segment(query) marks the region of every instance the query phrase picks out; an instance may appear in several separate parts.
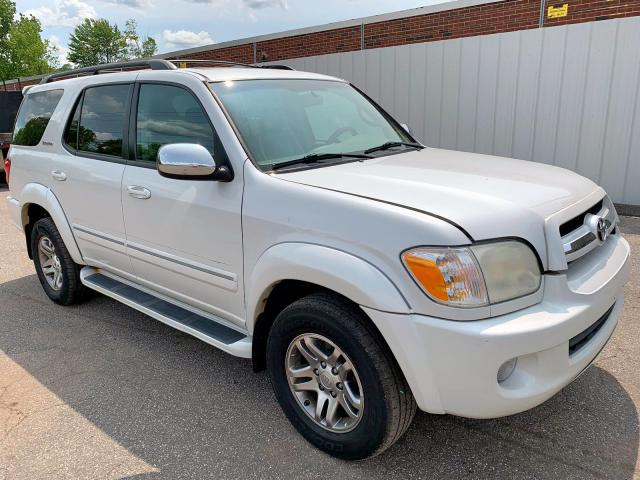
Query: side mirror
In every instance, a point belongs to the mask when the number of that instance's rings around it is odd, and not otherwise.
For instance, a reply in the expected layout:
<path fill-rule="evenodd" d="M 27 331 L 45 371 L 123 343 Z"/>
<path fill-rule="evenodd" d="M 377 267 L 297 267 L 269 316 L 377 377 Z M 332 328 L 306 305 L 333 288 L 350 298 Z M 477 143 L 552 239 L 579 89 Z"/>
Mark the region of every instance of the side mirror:
<path fill-rule="evenodd" d="M 401 127 L 410 135 L 413 136 L 413 133 L 410 127 L 405 123 L 400 123 Z"/>
<path fill-rule="evenodd" d="M 218 167 L 212 155 L 206 148 L 199 144 L 183 143 L 161 145 L 157 155 L 157 170 L 163 176 L 171 178 L 197 180 L 215 179 L 216 180 L 229 181 L 231 178 L 229 168 L 222 166 Z"/>

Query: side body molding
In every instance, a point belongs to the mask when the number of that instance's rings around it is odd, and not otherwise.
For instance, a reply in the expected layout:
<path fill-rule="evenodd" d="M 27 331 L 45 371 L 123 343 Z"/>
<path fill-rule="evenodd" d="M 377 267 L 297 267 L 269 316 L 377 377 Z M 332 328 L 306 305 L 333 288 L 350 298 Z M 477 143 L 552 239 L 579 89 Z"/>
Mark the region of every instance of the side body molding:
<path fill-rule="evenodd" d="M 23 230 L 28 221 L 28 209 L 30 204 L 37 204 L 49 213 L 57 228 L 74 262 L 80 264 L 84 264 L 82 256 L 76 242 L 65 214 L 58 200 L 48 187 L 36 183 L 30 183 L 25 185 L 20 194 L 21 214 L 22 226 Z"/>
<path fill-rule="evenodd" d="M 362 306 L 389 312 L 407 313 L 410 308 L 408 303 L 388 277 L 373 265 L 362 259 L 337 249 L 315 244 L 288 242 L 272 246 L 259 257 L 254 267 L 247 276 L 246 300 L 247 304 L 247 328 L 252 334 L 256 318 L 264 309 L 264 302 L 274 285 L 283 280 L 298 280 L 316 284 L 339 293 Z"/>

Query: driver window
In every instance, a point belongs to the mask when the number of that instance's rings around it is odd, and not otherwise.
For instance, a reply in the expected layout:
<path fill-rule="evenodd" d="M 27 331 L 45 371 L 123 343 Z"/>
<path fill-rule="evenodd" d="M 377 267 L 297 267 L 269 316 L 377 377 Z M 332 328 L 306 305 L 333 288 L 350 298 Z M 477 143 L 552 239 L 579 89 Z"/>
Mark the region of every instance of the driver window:
<path fill-rule="evenodd" d="M 137 113 L 136 132 L 136 160 L 155 162 L 159 148 L 163 145 L 174 143 L 198 143 L 208 149 L 215 158 L 223 154 L 220 142 L 210 123 L 207 115 L 191 92 L 183 88 L 177 86 L 158 84 L 141 84 L 139 93 Z"/>

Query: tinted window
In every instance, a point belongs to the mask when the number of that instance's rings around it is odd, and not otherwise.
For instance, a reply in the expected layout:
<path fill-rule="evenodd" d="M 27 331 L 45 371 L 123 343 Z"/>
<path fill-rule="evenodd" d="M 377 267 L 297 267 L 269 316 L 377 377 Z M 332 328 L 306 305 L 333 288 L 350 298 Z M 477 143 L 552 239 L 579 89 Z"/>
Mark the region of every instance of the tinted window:
<path fill-rule="evenodd" d="M 17 145 L 34 146 L 38 144 L 42 137 L 52 115 L 64 91 L 59 89 L 33 93 L 26 95 L 21 105 L 15 126 L 14 134 L 12 142 Z"/>
<path fill-rule="evenodd" d="M 168 85 L 142 84 L 140 88 L 137 113 L 136 144 L 136 155 L 138 160 L 151 161 L 156 161 L 158 149 L 164 144 L 179 143 L 196 143 L 202 145 L 210 151 L 213 155 L 220 154 L 221 147 L 210 124 L 207 116 L 198 102 L 190 92 L 182 88 Z"/>
<path fill-rule="evenodd" d="M 116 156 L 122 156 L 123 133 L 127 116 L 127 103 L 130 87 L 129 85 L 106 85 L 90 88 L 85 91 L 80 114 L 78 133 L 78 150 L 94 153 Z M 73 129 L 73 119 L 69 130 Z"/>
<path fill-rule="evenodd" d="M 71 116 L 64 136 L 64 140 L 65 144 L 66 144 L 74 149 L 77 149 L 78 141 L 78 130 L 80 114 L 81 96 L 75 106 L 73 112 Z"/>

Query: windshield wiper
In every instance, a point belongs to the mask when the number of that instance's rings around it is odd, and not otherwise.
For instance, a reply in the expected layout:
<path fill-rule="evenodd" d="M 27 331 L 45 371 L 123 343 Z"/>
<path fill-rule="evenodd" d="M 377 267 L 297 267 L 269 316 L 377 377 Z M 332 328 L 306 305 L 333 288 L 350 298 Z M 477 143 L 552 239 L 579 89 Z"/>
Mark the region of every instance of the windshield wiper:
<path fill-rule="evenodd" d="M 312 153 L 300 158 L 276 164 L 271 167 L 272 170 L 276 170 L 290 166 L 301 164 L 310 164 L 329 159 L 342 158 L 348 158 L 367 159 L 372 157 L 366 154 L 336 153 Z"/>
<path fill-rule="evenodd" d="M 364 150 L 364 153 L 367 154 L 388 149 L 399 146 L 404 146 L 411 147 L 419 149 L 423 149 L 425 147 L 422 145 L 417 143 L 396 141 L 389 141 L 381 145 Z"/>

